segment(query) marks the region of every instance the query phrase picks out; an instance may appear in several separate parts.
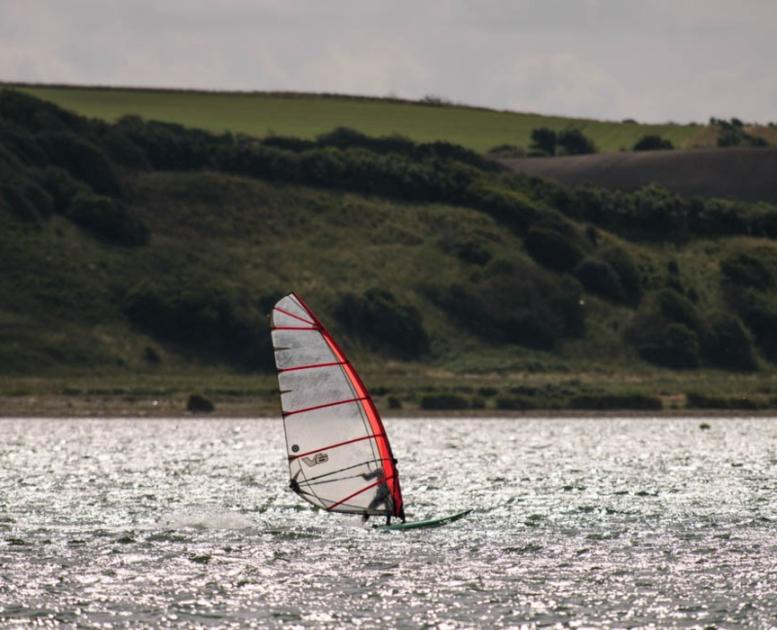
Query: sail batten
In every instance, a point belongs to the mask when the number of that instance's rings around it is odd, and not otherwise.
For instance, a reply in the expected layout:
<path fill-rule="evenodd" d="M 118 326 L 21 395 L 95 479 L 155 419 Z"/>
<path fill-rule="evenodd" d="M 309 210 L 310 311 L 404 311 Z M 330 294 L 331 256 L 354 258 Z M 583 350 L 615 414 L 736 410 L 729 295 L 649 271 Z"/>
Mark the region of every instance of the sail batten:
<path fill-rule="evenodd" d="M 395 460 L 379 414 L 366 388 L 351 363 L 316 316 L 298 296 L 292 293 L 278 301 L 273 309 L 271 332 L 275 354 L 292 489 L 306 500 L 328 511 L 396 516 L 403 514 L 403 503 Z"/>

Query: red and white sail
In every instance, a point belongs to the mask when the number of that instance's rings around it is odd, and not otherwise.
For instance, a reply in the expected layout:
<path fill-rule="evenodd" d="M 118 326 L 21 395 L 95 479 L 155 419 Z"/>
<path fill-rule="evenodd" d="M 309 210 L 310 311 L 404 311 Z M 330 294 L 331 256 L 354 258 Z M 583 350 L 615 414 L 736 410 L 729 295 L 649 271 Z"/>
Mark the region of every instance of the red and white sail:
<path fill-rule="evenodd" d="M 280 390 L 287 449 L 292 487 L 307 501 L 328 511 L 395 516 L 402 514 L 403 504 L 396 464 L 379 414 L 363 383 L 344 354 L 318 319 L 299 297 L 292 293 L 278 301 L 272 312 L 272 336 Z"/>

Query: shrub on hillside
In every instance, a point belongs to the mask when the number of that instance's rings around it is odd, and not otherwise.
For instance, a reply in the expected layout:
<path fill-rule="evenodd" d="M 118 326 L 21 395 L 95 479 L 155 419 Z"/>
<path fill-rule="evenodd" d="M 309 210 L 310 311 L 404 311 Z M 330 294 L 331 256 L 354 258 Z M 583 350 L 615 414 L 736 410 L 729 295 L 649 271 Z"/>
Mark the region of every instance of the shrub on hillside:
<path fill-rule="evenodd" d="M 119 193 L 121 188 L 118 178 L 110 161 L 103 151 L 93 144 L 85 140 L 80 136 L 68 131 L 46 132 L 40 135 L 41 141 L 53 163 L 63 168 L 76 178 L 86 183 L 97 193 L 109 195 L 115 195 Z"/>
<path fill-rule="evenodd" d="M 288 151 L 300 152 L 303 151 L 310 150 L 316 147 L 316 143 L 312 141 L 295 137 L 287 136 L 278 136 L 272 135 L 261 140 L 261 144 L 270 147 Z"/>
<path fill-rule="evenodd" d="M 617 275 L 610 265 L 605 262 L 592 258 L 586 258 L 575 267 L 574 274 L 588 292 L 595 294 L 610 300 L 619 302 L 624 300 L 625 296 L 624 290 Z"/>
<path fill-rule="evenodd" d="M 584 253 L 573 232 L 562 233 L 552 227 L 534 226 L 528 230 L 525 242 L 528 253 L 540 264 L 555 271 L 572 271 L 583 257 Z"/>
<path fill-rule="evenodd" d="M 42 167 L 48 164 L 49 159 L 46 153 L 39 145 L 36 139 L 31 132 L 20 127 L 14 126 L 0 119 L 0 145 L 5 147 L 19 160 L 24 164 L 30 166 Z"/>
<path fill-rule="evenodd" d="M 493 274 L 476 286 L 455 283 L 434 297 L 437 302 L 455 319 L 481 338 L 497 342 L 515 343 L 527 347 L 547 350 L 553 348 L 563 337 L 575 337 L 583 334 L 585 325 L 585 313 L 581 303 L 582 287 L 573 279 L 568 277 L 558 280 L 549 278 L 536 270 L 514 269 L 503 274 Z"/>
<path fill-rule="evenodd" d="M 770 362 L 777 363 L 777 303 L 769 296 L 746 290 L 741 292 L 734 298 L 735 306 L 739 315 L 755 336 L 757 344 Z"/>
<path fill-rule="evenodd" d="M 161 342 L 173 344 L 186 351 L 207 360 L 226 361 L 244 369 L 265 371 L 273 368 L 274 362 L 269 330 L 264 315 L 258 305 L 242 295 L 231 294 L 219 289 L 204 287 L 168 287 L 147 282 L 143 282 L 129 289 L 124 297 L 124 310 L 133 324 L 150 333 Z"/>
<path fill-rule="evenodd" d="M 66 213 L 67 218 L 99 238 L 117 244 L 132 246 L 145 244 L 148 239 L 148 231 L 144 223 L 122 205 L 108 197 L 86 193 L 79 193 L 72 200 Z"/>
<path fill-rule="evenodd" d="M 678 323 L 663 324 L 641 332 L 636 335 L 635 346 L 641 357 L 647 361 L 665 367 L 685 369 L 700 367 L 700 347 L 698 335 L 686 326 Z"/>
<path fill-rule="evenodd" d="M 705 327 L 705 323 L 692 302 L 675 290 L 671 289 L 665 289 L 658 292 L 655 297 L 656 304 L 659 311 L 667 321 L 682 324 L 697 334 L 703 334 Z"/>
<path fill-rule="evenodd" d="M 150 163 L 144 151 L 119 127 L 112 127 L 102 138 L 102 145 L 106 150 L 109 156 L 116 162 L 128 167 L 140 170 L 146 170 L 150 168 Z"/>
<path fill-rule="evenodd" d="M 335 310 L 335 315 L 339 322 L 351 332 L 369 344 L 379 347 L 388 354 L 404 358 L 415 358 L 428 352 L 430 344 L 428 334 L 424 328 L 420 312 L 413 306 L 399 303 L 393 294 L 386 290 L 372 288 L 360 296 L 349 292 L 342 296 Z"/>
<path fill-rule="evenodd" d="M 628 304 L 632 306 L 637 306 L 640 302 L 642 295 L 642 285 L 641 276 L 637 266 L 632 257 L 626 250 L 612 246 L 604 249 L 599 254 L 600 258 L 610 266 L 616 273 L 624 293 L 625 299 Z"/>
<path fill-rule="evenodd" d="M 721 312 L 714 315 L 710 318 L 708 329 L 702 339 L 702 347 L 705 357 L 713 364 L 724 369 L 750 371 L 757 369 L 757 363 L 752 342 L 750 335 L 739 318 L 730 314 Z"/>
<path fill-rule="evenodd" d="M 491 258 L 491 253 L 485 243 L 481 240 L 472 236 L 452 237 L 448 236 L 440 239 L 438 243 L 442 250 L 458 258 L 468 264 L 482 266 L 489 262 Z"/>
<path fill-rule="evenodd" d="M 59 214 L 65 214 L 72 200 L 79 194 L 89 195 L 91 192 L 87 185 L 80 181 L 75 179 L 69 172 L 59 167 L 50 166 L 43 169 L 38 169 L 35 173 L 37 180 L 41 186 L 52 198 L 52 207 L 53 211 Z"/>
<path fill-rule="evenodd" d="M 32 132 L 56 130 L 86 131 L 89 123 L 85 119 L 62 108 L 48 101 L 34 97 L 19 91 L 3 88 L 0 92 L 0 117 Z"/>
<path fill-rule="evenodd" d="M 760 258 L 749 253 L 740 252 L 728 256 L 721 261 L 720 268 L 724 279 L 736 286 L 763 290 L 775 286 L 775 277 L 770 266 Z"/>
<path fill-rule="evenodd" d="M 26 180 L 12 180 L 10 181 L 0 181 L 0 207 L 4 207 L 17 219 L 26 223 L 34 223 L 39 221 L 51 211 L 52 203 L 50 196 Z M 42 209 L 38 209 L 38 204 L 43 205 Z"/>
<path fill-rule="evenodd" d="M 669 141 L 656 134 L 643 135 L 634 145 L 632 150 L 637 151 L 669 150 L 674 148 L 673 144 Z"/>

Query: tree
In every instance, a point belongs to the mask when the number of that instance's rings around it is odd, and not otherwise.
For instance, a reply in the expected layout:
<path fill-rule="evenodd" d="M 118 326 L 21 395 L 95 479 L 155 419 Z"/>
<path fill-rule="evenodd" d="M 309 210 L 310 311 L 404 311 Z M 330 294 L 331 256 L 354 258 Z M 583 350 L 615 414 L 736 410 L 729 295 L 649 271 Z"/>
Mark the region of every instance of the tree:
<path fill-rule="evenodd" d="M 541 155 L 552 156 L 556 154 L 557 136 L 555 131 L 549 128 L 543 127 L 532 130 L 531 137 L 532 141 L 531 148 L 532 153 Z"/>
<path fill-rule="evenodd" d="M 643 136 L 637 141 L 633 147 L 634 151 L 668 150 L 674 149 L 674 147 L 671 141 L 664 139 L 660 136 L 655 134 L 649 134 Z"/>
<path fill-rule="evenodd" d="M 578 129 L 569 129 L 560 132 L 557 137 L 557 143 L 561 150 L 560 153 L 571 155 L 590 154 L 596 152 L 596 148 L 592 140 L 587 137 Z"/>

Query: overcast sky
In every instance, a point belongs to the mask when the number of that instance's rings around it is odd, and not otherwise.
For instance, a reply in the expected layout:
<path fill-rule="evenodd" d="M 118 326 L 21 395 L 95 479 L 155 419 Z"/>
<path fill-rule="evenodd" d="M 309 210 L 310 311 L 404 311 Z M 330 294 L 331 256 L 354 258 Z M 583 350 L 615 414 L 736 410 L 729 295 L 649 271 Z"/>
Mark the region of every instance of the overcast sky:
<path fill-rule="evenodd" d="M 0 0 L 0 80 L 61 83 L 250 90 L 318 91 L 411 98 L 436 95 L 458 102 L 512 110 L 613 119 L 632 117 L 642 121 L 705 121 L 711 116 L 777 122 L 777 0 L 309 0 Z"/>

